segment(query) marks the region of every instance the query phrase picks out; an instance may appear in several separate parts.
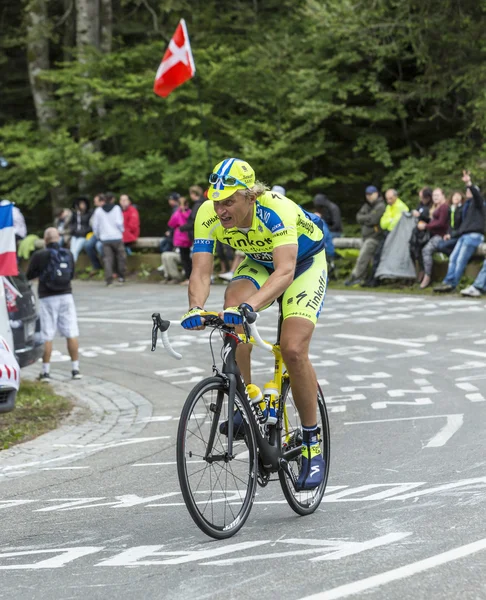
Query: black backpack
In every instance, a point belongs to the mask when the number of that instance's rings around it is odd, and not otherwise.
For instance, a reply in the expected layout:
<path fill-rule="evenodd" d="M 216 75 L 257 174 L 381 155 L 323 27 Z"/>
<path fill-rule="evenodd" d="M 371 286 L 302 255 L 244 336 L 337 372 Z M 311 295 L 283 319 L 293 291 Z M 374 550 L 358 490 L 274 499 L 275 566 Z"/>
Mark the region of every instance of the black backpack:
<path fill-rule="evenodd" d="M 49 248 L 49 252 L 50 254 L 48 263 L 41 275 L 39 279 L 50 291 L 64 291 L 69 287 L 73 274 L 72 261 L 70 253 L 66 248 Z"/>

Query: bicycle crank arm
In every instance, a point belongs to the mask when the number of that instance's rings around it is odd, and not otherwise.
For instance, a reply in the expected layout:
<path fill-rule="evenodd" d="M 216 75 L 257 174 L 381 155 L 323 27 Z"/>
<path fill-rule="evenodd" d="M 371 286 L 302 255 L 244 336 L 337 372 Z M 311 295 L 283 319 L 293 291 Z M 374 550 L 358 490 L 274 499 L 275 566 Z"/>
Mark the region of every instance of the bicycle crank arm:
<path fill-rule="evenodd" d="M 279 461 L 280 468 L 284 471 L 291 480 L 294 487 L 296 491 L 298 491 L 297 486 L 297 481 L 295 476 L 288 462 L 288 461 L 283 458 L 282 457 Z"/>
<path fill-rule="evenodd" d="M 282 460 L 286 461 L 290 461 L 300 456 L 302 452 L 302 447 L 300 446 L 296 446 L 298 447 L 292 448 L 293 449 L 287 451 L 282 454 Z"/>

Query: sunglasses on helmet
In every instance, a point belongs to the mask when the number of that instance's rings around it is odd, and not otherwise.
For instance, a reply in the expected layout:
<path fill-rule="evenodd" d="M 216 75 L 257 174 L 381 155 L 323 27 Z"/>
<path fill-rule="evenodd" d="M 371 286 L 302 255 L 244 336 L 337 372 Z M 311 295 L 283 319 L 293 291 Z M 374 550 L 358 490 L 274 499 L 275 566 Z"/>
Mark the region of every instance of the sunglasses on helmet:
<path fill-rule="evenodd" d="M 248 189 L 248 185 L 234 177 L 225 175 L 221 176 L 216 173 L 212 173 L 209 177 L 209 184 L 215 185 L 219 182 L 221 182 L 223 186 L 233 187 L 237 185 L 241 185 Z"/>

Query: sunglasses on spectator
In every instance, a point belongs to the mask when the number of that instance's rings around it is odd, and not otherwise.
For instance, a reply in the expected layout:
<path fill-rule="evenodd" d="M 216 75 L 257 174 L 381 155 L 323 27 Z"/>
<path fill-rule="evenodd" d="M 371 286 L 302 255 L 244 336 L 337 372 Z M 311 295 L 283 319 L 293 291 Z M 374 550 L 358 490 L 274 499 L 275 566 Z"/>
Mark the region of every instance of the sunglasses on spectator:
<path fill-rule="evenodd" d="M 233 187 L 239 184 L 247 188 L 249 187 L 246 184 L 234 177 L 225 175 L 221 176 L 216 173 L 212 173 L 209 177 L 209 184 L 215 185 L 219 182 L 221 182 L 223 186 Z"/>

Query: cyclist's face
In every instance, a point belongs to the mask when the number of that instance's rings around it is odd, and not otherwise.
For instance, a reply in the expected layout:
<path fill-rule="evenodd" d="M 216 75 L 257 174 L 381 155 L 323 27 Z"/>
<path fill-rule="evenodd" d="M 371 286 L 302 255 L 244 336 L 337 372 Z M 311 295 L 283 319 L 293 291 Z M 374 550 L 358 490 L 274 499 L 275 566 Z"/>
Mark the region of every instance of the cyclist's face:
<path fill-rule="evenodd" d="M 253 210 L 254 198 L 248 198 L 243 191 L 237 191 L 225 200 L 221 201 L 215 201 L 213 204 L 215 211 L 221 223 L 224 228 L 243 227 L 251 227 L 253 215 Z"/>

